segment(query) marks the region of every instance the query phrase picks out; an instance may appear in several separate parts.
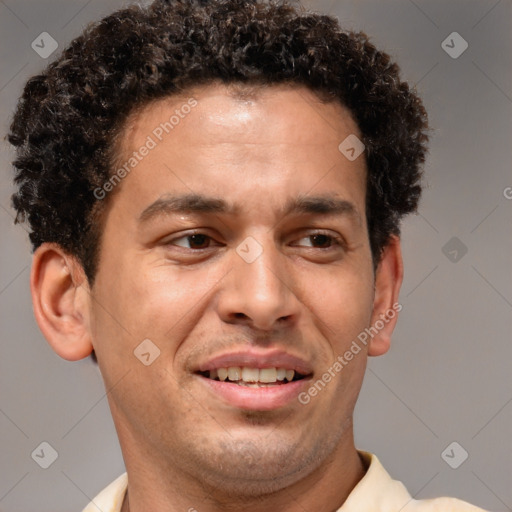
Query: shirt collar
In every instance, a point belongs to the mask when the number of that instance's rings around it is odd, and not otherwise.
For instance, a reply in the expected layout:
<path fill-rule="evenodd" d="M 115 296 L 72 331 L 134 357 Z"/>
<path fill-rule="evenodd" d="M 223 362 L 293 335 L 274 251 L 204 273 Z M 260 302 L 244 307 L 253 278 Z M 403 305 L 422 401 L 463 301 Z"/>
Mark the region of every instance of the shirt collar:
<path fill-rule="evenodd" d="M 358 451 L 361 458 L 367 469 L 366 473 L 364 476 L 353 489 L 342 506 L 337 512 L 360 512 L 364 510 L 394 511 L 401 510 L 413 499 L 403 484 L 399 481 L 392 479 L 375 455 L 368 452 Z"/>

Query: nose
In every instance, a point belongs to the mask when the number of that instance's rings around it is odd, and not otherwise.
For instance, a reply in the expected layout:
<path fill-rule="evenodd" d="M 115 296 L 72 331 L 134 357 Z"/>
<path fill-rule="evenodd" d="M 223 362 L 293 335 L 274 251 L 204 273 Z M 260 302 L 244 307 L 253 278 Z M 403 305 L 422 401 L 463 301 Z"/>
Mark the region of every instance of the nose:
<path fill-rule="evenodd" d="M 218 296 L 218 313 L 222 320 L 228 323 L 244 323 L 258 330 L 270 331 L 297 322 L 301 310 L 300 302 L 295 293 L 298 287 L 297 276 L 291 269 L 291 263 L 279 250 L 268 236 L 255 236 L 262 252 L 255 260 L 245 259 L 240 254 L 234 250 L 231 256 L 233 262 L 231 270 L 223 281 L 223 286 Z"/>

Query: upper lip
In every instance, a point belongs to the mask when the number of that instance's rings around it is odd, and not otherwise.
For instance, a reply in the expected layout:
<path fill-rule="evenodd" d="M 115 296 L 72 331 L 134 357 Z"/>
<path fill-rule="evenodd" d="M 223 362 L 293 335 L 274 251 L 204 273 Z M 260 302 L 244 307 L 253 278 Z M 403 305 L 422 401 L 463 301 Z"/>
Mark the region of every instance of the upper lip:
<path fill-rule="evenodd" d="M 310 375 L 312 371 L 311 365 L 301 358 L 281 350 L 276 350 L 261 352 L 243 350 L 245 351 L 237 351 L 221 354 L 213 357 L 207 361 L 198 365 L 197 372 L 203 372 L 221 368 L 238 367 L 263 368 L 284 368 L 288 370 L 293 370 L 302 375 Z"/>

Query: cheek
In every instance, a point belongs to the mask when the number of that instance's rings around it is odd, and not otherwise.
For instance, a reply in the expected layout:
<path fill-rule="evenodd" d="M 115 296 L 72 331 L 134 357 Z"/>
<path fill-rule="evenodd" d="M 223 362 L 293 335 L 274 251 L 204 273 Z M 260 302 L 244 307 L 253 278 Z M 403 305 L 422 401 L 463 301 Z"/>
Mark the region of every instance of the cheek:
<path fill-rule="evenodd" d="M 348 272 L 340 272 L 330 278 L 321 281 L 323 286 L 309 287 L 311 309 L 314 313 L 316 326 L 326 340 L 323 346 L 322 366 L 308 390 L 306 399 L 311 400 L 323 413 L 318 415 L 319 428 L 323 428 L 327 417 L 330 423 L 341 425 L 352 414 L 362 383 L 367 363 L 367 347 L 357 338 L 369 324 L 373 307 L 373 283 L 368 273 Z"/>
<path fill-rule="evenodd" d="M 142 257 L 118 262 L 109 273 L 103 271 L 103 279 L 98 279 L 94 305 L 96 324 L 96 334 L 101 345 L 106 338 L 115 339 L 118 346 L 122 344 L 132 352 L 135 347 L 148 337 L 162 350 L 175 350 L 180 342 L 197 323 L 197 319 L 208 300 L 209 293 L 223 275 L 202 270 L 179 270 L 168 264 L 145 265 Z"/>
<path fill-rule="evenodd" d="M 369 323 L 373 307 L 373 282 L 367 273 L 350 272 L 342 270 L 309 282 L 305 287 L 307 299 L 306 303 L 325 326 L 327 338 L 341 350 L 345 344 L 355 338 Z"/>

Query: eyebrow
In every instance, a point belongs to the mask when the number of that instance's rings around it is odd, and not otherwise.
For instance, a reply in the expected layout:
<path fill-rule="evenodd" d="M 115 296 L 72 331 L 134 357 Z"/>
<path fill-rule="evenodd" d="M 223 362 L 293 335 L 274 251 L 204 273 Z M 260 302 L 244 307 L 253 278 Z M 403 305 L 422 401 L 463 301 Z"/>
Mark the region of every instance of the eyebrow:
<path fill-rule="evenodd" d="M 220 198 L 191 193 L 183 195 L 164 195 L 146 208 L 139 216 L 139 222 L 145 223 L 159 216 L 184 213 L 238 215 L 242 212 L 240 205 L 231 204 Z M 353 203 L 333 195 L 308 196 L 303 195 L 289 199 L 282 211 L 282 217 L 294 214 L 311 214 L 324 216 L 345 215 L 352 216 L 361 223 L 361 217 Z"/>

